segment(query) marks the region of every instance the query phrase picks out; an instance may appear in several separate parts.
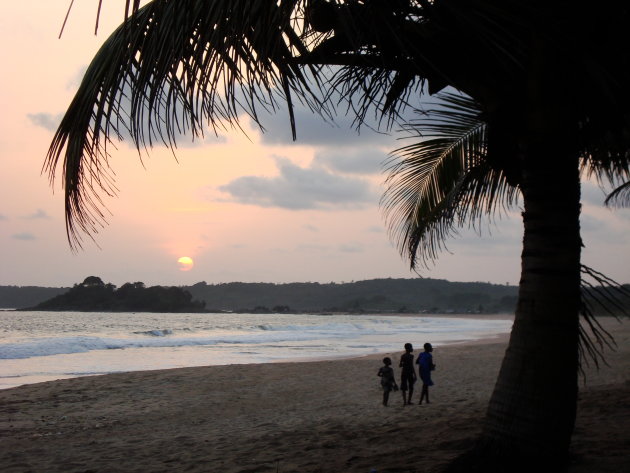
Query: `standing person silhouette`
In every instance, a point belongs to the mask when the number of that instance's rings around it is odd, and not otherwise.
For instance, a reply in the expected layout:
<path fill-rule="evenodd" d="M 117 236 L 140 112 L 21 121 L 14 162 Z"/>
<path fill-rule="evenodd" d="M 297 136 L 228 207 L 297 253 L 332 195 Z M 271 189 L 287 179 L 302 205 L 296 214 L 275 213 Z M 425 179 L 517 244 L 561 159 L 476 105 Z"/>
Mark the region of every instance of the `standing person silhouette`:
<path fill-rule="evenodd" d="M 400 387 L 403 399 L 403 405 L 411 404 L 411 400 L 414 388 L 414 385 L 417 379 L 413 361 L 414 358 L 413 353 L 413 347 L 411 343 L 407 343 L 404 345 L 405 353 L 401 355 L 399 365 L 402 369 L 401 374 L 401 383 Z"/>
<path fill-rule="evenodd" d="M 391 366 L 392 363 L 390 357 L 384 357 L 383 362 L 384 366 L 380 368 L 377 374 L 381 379 L 381 385 L 383 389 L 383 399 L 382 404 L 386 407 L 388 404 L 389 394 L 392 390 L 397 391 L 398 387 L 395 381 L 394 372 L 393 368 Z"/>
<path fill-rule="evenodd" d="M 426 403 L 430 403 L 429 398 L 429 387 L 434 384 L 431 378 L 431 371 L 435 370 L 435 365 L 433 362 L 433 358 L 432 353 L 433 349 L 431 343 L 424 343 L 424 352 L 420 353 L 416 362 L 419 366 L 419 374 L 423 384 L 419 404 L 422 404 L 423 400 L 426 399 Z"/>

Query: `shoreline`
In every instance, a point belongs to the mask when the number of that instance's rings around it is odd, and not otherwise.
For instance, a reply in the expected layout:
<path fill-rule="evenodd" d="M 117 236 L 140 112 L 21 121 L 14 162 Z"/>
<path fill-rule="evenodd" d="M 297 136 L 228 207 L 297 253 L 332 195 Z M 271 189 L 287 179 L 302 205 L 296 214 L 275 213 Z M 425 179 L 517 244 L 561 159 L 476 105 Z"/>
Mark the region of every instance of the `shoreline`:
<path fill-rule="evenodd" d="M 307 311 L 269 312 L 249 310 L 238 311 L 216 310 L 191 311 L 187 312 L 175 311 L 153 311 L 131 310 L 108 310 L 96 309 L 92 310 L 64 309 L 36 309 L 31 307 L 29 308 L 0 308 L 0 312 L 71 312 L 94 313 L 144 313 L 167 314 L 208 314 L 227 315 L 231 314 L 272 315 L 320 315 L 324 316 L 337 315 L 347 315 L 368 316 L 372 315 L 387 316 L 410 316 L 415 317 L 419 316 L 438 317 L 470 317 L 486 319 L 513 317 L 514 313 L 504 312 L 481 313 L 455 312 L 415 312 L 377 311 L 342 311 L 338 312 L 324 311 Z"/>
<path fill-rule="evenodd" d="M 32 471 L 71 472 L 221 471 L 227 473 L 330 473 L 401 472 L 413 471 L 432 473 L 474 444 L 506 347 L 505 339 L 488 343 L 449 345 L 435 348 L 436 371 L 429 405 L 403 407 L 399 393 L 392 393 L 389 407 L 381 406 L 381 392 L 376 372 L 381 365 L 378 356 L 393 355 L 396 377 L 400 374 L 397 363 L 400 352 L 339 360 L 212 366 L 123 373 L 77 378 L 23 386 L 0 391 L 0 470 L 9 473 Z M 619 323 L 606 319 L 605 328 L 616 337 L 617 351 L 605 353 L 609 366 L 587 367 L 586 386 L 580 382 L 580 404 L 572 450 L 570 473 L 609 473 L 628 470 L 630 459 L 628 451 L 630 416 L 630 322 Z M 419 448 L 420 436 L 425 444 Z"/>
<path fill-rule="evenodd" d="M 220 348 L 214 352 L 212 347 L 202 353 L 196 344 L 159 348 L 129 346 L 119 351 L 113 348 L 90 350 L 86 352 L 76 351 L 60 352 L 41 357 L 7 358 L 0 361 L 1 382 L 0 390 L 9 389 L 22 385 L 87 376 L 115 373 L 212 365 L 219 366 L 230 364 L 251 364 L 337 360 L 375 355 L 379 357 L 383 353 L 406 342 L 404 333 L 399 341 L 383 343 L 372 336 L 371 340 L 357 344 L 351 340 L 331 350 L 311 349 L 283 352 L 281 356 L 247 355 L 246 350 L 242 355 L 237 352 L 231 357 L 226 356 L 227 351 Z M 483 328 L 483 321 L 501 321 L 499 330 L 509 330 L 513 316 L 509 314 L 494 314 L 489 316 L 452 314 L 443 317 L 433 315 L 419 316 L 391 313 L 393 314 L 350 315 L 334 319 L 349 323 L 358 320 L 383 321 L 392 316 L 402 321 L 414 318 L 413 324 L 447 324 L 447 320 L 459 319 L 463 325 L 477 326 L 478 321 Z M 492 340 L 496 333 L 482 329 L 459 334 L 443 335 L 432 341 L 436 346 L 457 345 Z M 327 324 L 329 315 L 321 315 L 318 323 Z M 265 315 L 255 314 L 256 319 L 240 317 L 247 321 L 259 319 Z M 417 344 L 426 340 L 415 340 L 410 340 Z M 108 319 L 108 314 L 102 314 L 103 318 Z M 171 327 L 168 323 L 159 326 Z"/>

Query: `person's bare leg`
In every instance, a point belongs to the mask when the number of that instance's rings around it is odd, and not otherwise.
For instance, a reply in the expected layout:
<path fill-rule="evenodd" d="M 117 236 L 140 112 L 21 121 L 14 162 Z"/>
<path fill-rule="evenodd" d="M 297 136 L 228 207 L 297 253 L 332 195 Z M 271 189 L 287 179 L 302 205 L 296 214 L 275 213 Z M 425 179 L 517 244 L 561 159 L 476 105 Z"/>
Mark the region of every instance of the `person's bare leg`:
<path fill-rule="evenodd" d="M 419 403 L 421 405 L 423 401 L 426 397 L 427 400 L 427 404 L 429 402 L 428 399 L 428 386 L 424 384 L 423 384 L 422 388 L 421 395 Z"/>

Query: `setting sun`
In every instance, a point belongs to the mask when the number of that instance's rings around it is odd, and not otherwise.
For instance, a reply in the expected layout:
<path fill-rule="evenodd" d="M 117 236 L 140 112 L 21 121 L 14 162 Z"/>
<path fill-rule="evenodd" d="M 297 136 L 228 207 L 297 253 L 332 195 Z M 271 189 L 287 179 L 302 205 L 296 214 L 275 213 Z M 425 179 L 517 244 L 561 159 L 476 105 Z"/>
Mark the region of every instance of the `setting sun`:
<path fill-rule="evenodd" d="M 178 263 L 180 271 L 188 271 L 192 269 L 194 265 L 192 258 L 185 256 L 178 258 Z"/>

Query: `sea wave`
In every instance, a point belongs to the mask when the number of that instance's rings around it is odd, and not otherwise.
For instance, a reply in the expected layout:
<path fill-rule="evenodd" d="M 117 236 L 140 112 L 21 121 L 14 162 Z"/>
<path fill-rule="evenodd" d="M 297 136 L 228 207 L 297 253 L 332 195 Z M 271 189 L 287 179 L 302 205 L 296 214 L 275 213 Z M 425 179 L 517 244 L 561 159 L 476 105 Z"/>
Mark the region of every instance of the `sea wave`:
<path fill-rule="evenodd" d="M 143 331 L 139 331 L 133 332 L 134 334 L 141 335 L 146 335 L 150 336 L 163 337 L 169 335 L 173 335 L 174 331 L 170 329 L 152 329 L 154 330 Z"/>
<path fill-rule="evenodd" d="M 322 338 L 322 331 L 308 331 L 287 330 L 282 331 L 236 334 L 232 335 L 220 334 L 213 336 L 195 337 L 169 336 L 147 333 L 131 338 L 107 338 L 91 336 L 78 336 L 34 339 L 17 343 L 10 343 L 0 346 L 0 359 L 18 359 L 65 354 L 83 353 L 99 350 L 111 350 L 141 348 L 168 348 L 192 346 L 239 345 L 264 345 L 295 342 L 305 342 Z M 326 338 L 348 337 L 347 333 L 334 335 L 328 333 Z"/>
<path fill-rule="evenodd" d="M 0 359 L 18 359 L 111 350 L 150 348 L 168 348 L 222 345 L 236 347 L 242 345 L 245 350 L 265 350 L 271 346 L 305 343 L 312 349 L 312 344 L 322 345 L 342 343 L 346 348 L 359 349 L 368 349 L 395 338 L 396 342 L 423 339 L 429 336 L 431 340 L 473 339 L 484 333 L 495 333 L 509 330 L 509 321 L 489 321 L 483 320 L 415 318 L 390 317 L 386 318 L 364 317 L 360 320 L 343 319 L 321 323 L 321 317 L 305 318 L 306 323 L 270 323 L 259 321 L 246 326 L 240 321 L 231 325 L 222 323 L 222 328 L 188 325 L 177 327 L 176 323 L 168 322 L 164 325 L 148 325 L 129 331 L 111 332 L 111 325 L 105 330 L 81 334 L 62 333 L 37 337 L 14 337 L 0 344 Z"/>

